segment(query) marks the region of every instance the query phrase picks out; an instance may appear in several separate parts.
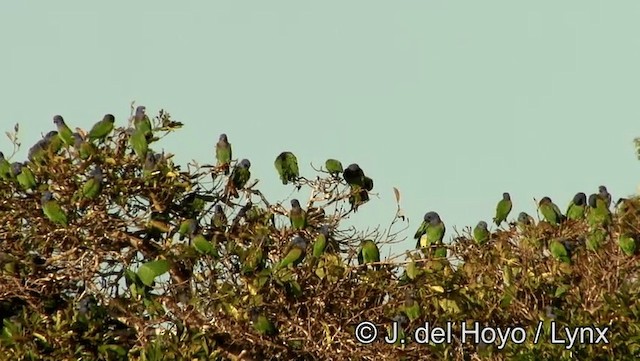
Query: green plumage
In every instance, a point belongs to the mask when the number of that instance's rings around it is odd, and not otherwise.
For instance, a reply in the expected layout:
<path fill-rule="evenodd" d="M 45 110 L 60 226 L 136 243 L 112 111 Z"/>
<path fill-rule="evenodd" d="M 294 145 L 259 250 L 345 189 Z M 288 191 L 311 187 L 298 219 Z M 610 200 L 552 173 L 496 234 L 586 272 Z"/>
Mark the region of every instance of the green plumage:
<path fill-rule="evenodd" d="M 13 173 L 18 183 L 25 191 L 35 189 L 37 184 L 36 185 L 36 180 L 34 175 L 32 171 L 25 165 L 27 164 L 13 163 Z"/>
<path fill-rule="evenodd" d="M 93 199 L 97 197 L 100 193 L 102 189 L 102 173 L 100 168 L 96 168 L 96 172 L 95 170 L 90 179 L 88 179 L 83 186 L 82 191 L 83 197 L 89 199 Z"/>
<path fill-rule="evenodd" d="M 629 235 L 623 234 L 619 236 L 618 240 L 618 244 L 620 248 L 624 253 L 624 254 L 628 256 L 632 256 L 635 254 L 637 245 L 635 239 Z"/>
<path fill-rule="evenodd" d="M 214 208 L 214 214 L 212 218 L 211 219 L 211 225 L 213 229 L 218 230 L 223 230 L 225 226 L 226 228 L 227 223 L 227 219 L 225 214 L 222 208 L 222 206 L 218 205 L 217 204 Z"/>
<path fill-rule="evenodd" d="M 358 253 L 358 262 L 360 265 L 365 264 L 380 262 L 380 255 L 379 250 L 376 244 L 371 240 L 363 240 L 361 243 L 359 252 Z M 376 270 L 380 269 L 380 265 L 375 265 L 373 266 Z"/>
<path fill-rule="evenodd" d="M 607 233 L 603 229 L 596 228 L 589 233 L 586 238 L 585 242 L 587 250 L 593 251 L 597 251 L 605 241 Z"/>
<path fill-rule="evenodd" d="M 12 179 L 13 178 L 11 170 L 11 164 L 5 158 L 4 154 L 0 151 L 0 178 L 6 180 Z"/>
<path fill-rule="evenodd" d="M 476 226 L 473 231 L 473 236 L 475 241 L 479 244 L 483 244 L 487 242 L 489 240 L 490 234 L 487 227 L 488 227 L 487 223 L 483 221 L 480 221 Z"/>
<path fill-rule="evenodd" d="M 586 195 L 581 192 L 577 193 L 569 204 L 567 209 L 566 214 L 567 219 L 576 221 L 585 219 L 586 201 Z"/>
<path fill-rule="evenodd" d="M 78 133 L 74 133 L 75 142 L 74 143 L 74 147 L 76 150 L 80 159 L 85 160 L 89 159 L 92 155 L 96 154 L 97 150 L 94 144 L 85 141 Z"/>
<path fill-rule="evenodd" d="M 500 226 L 500 224 L 506 220 L 508 216 L 512 209 L 512 202 L 509 193 L 505 192 L 503 195 L 503 199 L 499 201 L 496 207 L 496 215 L 494 219 L 496 226 Z"/>
<path fill-rule="evenodd" d="M 144 136 L 146 141 L 152 137 L 152 127 L 151 122 L 149 118 L 145 113 L 146 108 L 143 106 L 137 106 L 136 111 L 133 122 L 135 130 L 139 132 Z"/>
<path fill-rule="evenodd" d="M 146 137 L 146 133 L 140 129 L 135 129 L 129 139 L 129 141 L 131 146 L 138 158 L 142 159 L 146 159 L 146 157 L 148 150 L 148 143 Z"/>
<path fill-rule="evenodd" d="M 43 195 L 41 201 L 42 209 L 45 216 L 52 222 L 66 227 L 68 224 L 67 216 L 55 199 L 53 199 L 53 195 L 47 190 Z"/>
<path fill-rule="evenodd" d="M 73 132 L 71 130 L 66 124 L 63 119 L 59 114 L 54 117 L 54 124 L 56 124 L 57 129 L 59 137 L 66 146 L 73 146 L 75 141 L 73 136 Z"/>
<path fill-rule="evenodd" d="M 409 319 L 412 322 L 420 318 L 421 312 L 420 304 L 414 299 L 413 291 L 409 290 L 405 290 L 405 299 L 402 311 Z"/>
<path fill-rule="evenodd" d="M 232 149 L 231 145 L 228 141 L 227 135 L 223 133 L 220 135 L 219 140 L 216 145 L 216 151 L 215 149 L 217 163 L 217 167 L 221 168 L 226 176 L 229 174 L 229 169 L 230 163 L 232 159 Z"/>
<path fill-rule="evenodd" d="M 115 119 L 112 114 L 106 114 L 101 121 L 97 122 L 92 128 L 89 133 L 89 140 L 93 142 L 97 140 L 99 141 L 104 140 L 109 133 L 113 130 L 114 126 Z"/>
<path fill-rule="evenodd" d="M 558 225 L 563 220 L 563 216 L 557 205 L 554 204 L 549 197 L 544 197 L 539 203 L 539 208 L 542 215 L 547 222 L 553 225 Z"/>
<path fill-rule="evenodd" d="M 231 179 L 233 186 L 237 189 L 242 189 L 246 184 L 249 180 L 251 175 L 249 168 L 250 164 L 248 160 L 245 159 L 239 164 L 235 167 L 231 175 Z M 242 162 L 246 161 L 246 163 Z"/>
<path fill-rule="evenodd" d="M 179 240 L 183 240 L 186 236 L 191 236 L 196 232 L 197 228 L 197 223 L 195 219 L 191 218 L 183 221 L 180 225 L 178 231 L 179 236 Z"/>
<path fill-rule="evenodd" d="M 256 310 L 252 310 L 251 315 L 251 322 L 254 329 L 259 333 L 263 335 L 272 336 L 277 335 L 278 331 L 275 325 L 265 315 L 260 313 Z"/>
<path fill-rule="evenodd" d="M 343 166 L 341 162 L 335 159 L 327 159 L 325 163 L 325 167 L 328 173 L 333 176 L 336 177 L 341 173 L 344 171 Z"/>
<path fill-rule="evenodd" d="M 291 202 L 292 209 L 289 212 L 289 216 L 291 224 L 292 230 L 301 230 L 306 228 L 307 224 L 307 213 L 302 209 L 298 200 L 294 198 Z"/>
<path fill-rule="evenodd" d="M 612 221 L 612 216 L 610 211 L 606 205 L 606 201 L 598 195 L 592 194 L 589 198 L 589 207 L 587 217 L 588 224 L 592 227 L 606 227 L 610 225 Z"/>
<path fill-rule="evenodd" d="M 285 255 L 281 261 L 276 265 L 275 269 L 277 270 L 286 267 L 290 265 L 297 266 L 304 259 L 306 252 L 306 241 L 298 236 L 291 242 Z"/>
<path fill-rule="evenodd" d="M 299 177 L 299 171 L 297 159 L 293 153 L 289 152 L 281 152 L 276 158 L 274 162 L 275 167 L 284 186 L 289 182 L 295 182 Z"/>
<path fill-rule="evenodd" d="M 321 232 L 316 237 L 314 241 L 312 255 L 315 259 L 323 255 L 325 251 L 327 244 L 327 236 Z"/>
<path fill-rule="evenodd" d="M 563 243 L 558 240 L 554 239 L 549 242 L 549 246 L 548 247 L 551 254 L 554 258 L 562 262 L 566 263 L 570 263 L 570 258 L 568 252 Z"/>

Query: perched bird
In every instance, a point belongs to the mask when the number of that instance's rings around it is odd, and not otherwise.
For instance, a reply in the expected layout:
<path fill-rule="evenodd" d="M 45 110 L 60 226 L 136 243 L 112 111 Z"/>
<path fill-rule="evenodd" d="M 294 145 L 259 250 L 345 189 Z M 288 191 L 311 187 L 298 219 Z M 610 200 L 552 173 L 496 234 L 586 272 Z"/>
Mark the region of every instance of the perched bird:
<path fill-rule="evenodd" d="M 606 208 L 609 209 L 611 204 L 612 197 L 611 196 L 608 192 L 607 188 L 603 185 L 602 185 L 600 186 L 599 187 L 599 191 L 598 195 L 605 203 Z"/>
<path fill-rule="evenodd" d="M 147 134 L 143 128 L 138 128 L 133 131 L 129 138 L 129 142 L 136 155 L 140 159 L 146 159 L 146 157 L 148 150 Z"/>
<path fill-rule="evenodd" d="M 178 230 L 179 238 L 181 241 L 187 236 L 191 237 L 192 236 L 196 233 L 197 229 L 197 222 L 194 218 L 191 218 L 184 220 L 180 225 Z"/>
<path fill-rule="evenodd" d="M 441 244 L 446 230 L 445 224 L 441 220 L 440 216 L 437 212 L 431 211 L 424 214 L 423 221 L 413 237 L 417 240 L 416 248 L 424 248 L 436 244 Z"/>
<path fill-rule="evenodd" d="M 534 218 L 529 215 L 525 212 L 520 212 L 516 223 L 520 230 L 523 231 L 526 227 L 534 224 Z"/>
<path fill-rule="evenodd" d="M 254 329 L 259 333 L 263 335 L 270 336 L 275 336 L 278 332 L 277 328 L 272 321 L 267 318 L 267 316 L 262 313 L 256 308 L 251 308 L 250 315 L 251 323 Z"/>
<path fill-rule="evenodd" d="M 503 199 L 499 201 L 496 207 L 496 215 L 494 218 L 495 225 L 499 227 L 501 223 L 506 220 L 508 216 L 512 209 L 512 203 L 509 192 L 503 192 Z"/>
<path fill-rule="evenodd" d="M 214 208 L 214 213 L 211 219 L 211 227 L 215 230 L 223 230 L 226 226 L 228 221 L 221 205 L 217 204 Z"/>
<path fill-rule="evenodd" d="M 48 147 L 48 141 L 44 138 L 37 142 L 29 149 L 27 157 L 29 161 L 37 165 L 43 165 L 45 161 L 45 157 L 47 153 Z"/>
<path fill-rule="evenodd" d="M 87 199 L 93 199 L 97 197 L 100 193 L 102 189 L 103 179 L 103 174 L 102 170 L 98 165 L 90 172 L 90 177 L 84 185 L 83 184 L 82 193 L 83 197 Z"/>
<path fill-rule="evenodd" d="M 222 169 L 225 175 L 229 174 L 230 163 L 232 158 L 232 151 L 231 144 L 228 142 L 227 135 L 223 133 L 219 136 L 219 140 L 216 145 L 216 151 L 217 167 Z"/>
<path fill-rule="evenodd" d="M 45 191 L 42 196 L 41 200 L 41 204 L 44 215 L 52 222 L 66 227 L 68 224 L 67 216 L 55 199 L 50 191 Z"/>
<path fill-rule="evenodd" d="M 306 254 L 306 250 L 307 244 L 304 238 L 297 235 L 289 245 L 285 257 L 275 266 L 275 270 L 278 270 L 282 268 L 287 267 L 290 265 L 297 266 L 304 258 Z"/>
<path fill-rule="evenodd" d="M 93 142 L 96 140 L 100 141 L 104 140 L 109 133 L 113 130 L 114 126 L 115 119 L 112 114 L 106 114 L 101 121 L 97 122 L 92 128 L 89 133 L 89 140 Z"/>
<path fill-rule="evenodd" d="M 276 158 L 274 162 L 275 167 L 283 184 L 286 185 L 290 182 L 295 182 L 299 177 L 299 169 L 297 159 L 293 153 L 289 152 L 281 152 Z"/>
<path fill-rule="evenodd" d="M 592 227 L 605 227 L 611 224 L 612 220 L 612 216 L 610 211 L 606 204 L 606 199 L 597 194 L 591 194 L 588 200 L 589 208 L 587 216 L 587 220 L 588 224 Z"/>
<path fill-rule="evenodd" d="M 587 249 L 591 251 L 597 251 L 600 247 L 606 240 L 607 233 L 604 229 L 596 228 L 589 232 L 586 238 L 585 243 Z"/>
<path fill-rule="evenodd" d="M 301 230 L 306 228 L 307 224 L 307 216 L 306 212 L 302 209 L 298 200 L 293 198 L 291 201 L 291 210 L 289 211 L 289 215 L 291 226 L 293 230 Z"/>
<path fill-rule="evenodd" d="M 47 142 L 47 149 L 50 154 L 57 154 L 60 150 L 62 147 L 63 143 L 62 139 L 58 136 L 58 132 L 54 130 L 52 130 L 45 135 L 43 139 Z"/>
<path fill-rule="evenodd" d="M 359 165 L 354 163 L 350 165 L 345 169 L 343 173 L 343 177 L 347 183 L 353 188 L 355 186 L 362 188 L 364 187 L 364 173 L 362 169 L 361 169 Z"/>
<path fill-rule="evenodd" d="M 415 299 L 414 290 L 409 288 L 405 290 L 405 299 L 402 312 L 403 311 L 410 321 L 412 322 L 419 318 L 421 313 L 421 309 L 419 303 Z"/>
<path fill-rule="evenodd" d="M 374 241 L 370 240 L 363 240 L 360 245 L 360 249 L 358 253 L 358 262 L 360 265 L 364 264 L 375 263 L 380 262 L 380 257 L 379 250 L 377 246 Z M 379 270 L 381 266 L 378 264 L 373 266 L 374 269 Z"/>
<path fill-rule="evenodd" d="M 66 146 L 73 146 L 74 140 L 71 129 L 65 123 L 62 116 L 57 115 L 53 117 L 53 121 L 57 128 L 58 135 L 63 142 Z"/>
<path fill-rule="evenodd" d="M 146 108 L 145 106 L 138 106 L 136 109 L 133 122 L 135 130 L 141 133 L 147 142 L 152 138 L 152 128 L 150 118 L 145 114 Z"/>
<path fill-rule="evenodd" d="M 340 173 L 344 172 L 343 166 L 341 162 L 335 159 L 327 159 L 325 163 L 325 167 L 328 173 L 334 177 L 338 177 Z"/>
<path fill-rule="evenodd" d="M 249 180 L 251 175 L 250 170 L 251 162 L 247 159 L 243 159 L 240 163 L 235 166 L 231 174 L 230 179 L 228 184 L 229 194 L 236 198 L 238 197 L 238 190 L 243 189 L 246 184 Z"/>
<path fill-rule="evenodd" d="M 12 172 L 18 183 L 25 191 L 30 190 L 36 188 L 36 182 L 35 177 L 32 171 L 28 168 L 26 163 L 13 162 L 12 165 Z"/>
<path fill-rule="evenodd" d="M 480 221 L 476 226 L 473 231 L 473 236 L 475 241 L 479 244 L 483 244 L 487 242 L 489 240 L 490 234 L 487 223 L 484 221 Z"/>
<path fill-rule="evenodd" d="M 570 263 L 570 259 L 569 254 L 566 248 L 563 243 L 556 239 L 554 239 L 549 242 L 549 251 L 553 257 L 562 262 L 566 263 Z"/>
<path fill-rule="evenodd" d="M 635 239 L 631 236 L 627 234 L 623 234 L 619 236 L 618 241 L 618 245 L 625 255 L 630 256 L 634 255 L 637 247 Z"/>
<path fill-rule="evenodd" d="M 0 178 L 6 180 L 13 178 L 12 172 L 11 169 L 11 165 L 8 160 L 5 159 L 4 153 L 0 152 Z"/>
<path fill-rule="evenodd" d="M 579 193 L 575 194 L 567 209 L 566 214 L 567 219 L 574 220 L 580 220 L 584 219 L 587 202 L 586 194 L 582 192 L 577 192 Z"/>
<path fill-rule="evenodd" d="M 315 259 L 321 257 L 327 247 L 329 236 L 329 230 L 327 225 L 323 225 L 320 230 L 314 241 L 312 255 Z"/>
<path fill-rule="evenodd" d="M 96 154 L 97 150 L 94 144 L 85 141 L 79 133 L 73 133 L 74 139 L 74 147 L 78 153 L 79 158 L 83 160 L 89 159 L 92 155 Z"/>
<path fill-rule="evenodd" d="M 541 200 L 539 203 L 539 208 L 541 213 L 546 221 L 553 225 L 557 225 L 563 221 L 564 217 L 558 207 L 554 204 L 550 198 L 545 196 Z"/>

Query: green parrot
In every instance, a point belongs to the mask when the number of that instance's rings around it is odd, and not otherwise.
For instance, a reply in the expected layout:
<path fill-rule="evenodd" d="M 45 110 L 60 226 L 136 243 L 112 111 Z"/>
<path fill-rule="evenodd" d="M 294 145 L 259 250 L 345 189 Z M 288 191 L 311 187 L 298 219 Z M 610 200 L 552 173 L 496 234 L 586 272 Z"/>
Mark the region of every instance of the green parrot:
<path fill-rule="evenodd" d="M 47 154 L 48 144 L 49 141 L 44 138 L 35 143 L 36 144 L 29 149 L 28 154 L 28 160 L 34 164 L 41 166 L 45 163 L 45 158 Z"/>
<path fill-rule="evenodd" d="M 41 201 L 42 209 L 45 216 L 52 222 L 66 227 L 68 224 L 67 216 L 54 198 L 52 193 L 49 191 L 45 191 L 42 196 Z"/>
<path fill-rule="evenodd" d="M 568 251 L 563 243 L 556 239 L 552 239 L 549 243 L 548 247 L 550 252 L 553 257 L 562 262 L 566 263 L 570 263 L 570 259 Z"/>
<path fill-rule="evenodd" d="M 291 226 L 293 230 L 301 230 L 306 228 L 307 224 L 307 216 L 306 212 L 302 209 L 298 200 L 293 198 L 291 201 L 291 210 L 289 211 L 289 215 Z"/>
<path fill-rule="evenodd" d="M 521 212 L 518 217 L 516 223 L 521 232 L 525 230 L 528 226 L 534 225 L 534 221 L 533 217 L 532 217 L 525 212 Z"/>
<path fill-rule="evenodd" d="M 13 177 L 11 167 L 12 167 L 10 163 L 5 158 L 4 153 L 0 152 L 0 178 L 6 180 L 12 179 Z"/>
<path fill-rule="evenodd" d="M 416 247 L 417 249 L 430 247 L 431 245 L 442 244 L 446 228 L 439 215 L 437 212 L 430 211 L 423 216 L 423 221 L 413 237 L 417 240 Z M 438 256 L 442 256 L 442 251 L 438 249 Z"/>
<path fill-rule="evenodd" d="M 545 196 L 539 203 L 539 209 L 543 216 L 546 221 L 553 225 L 557 225 L 563 221 L 564 217 L 558 207 L 554 204 L 550 198 Z"/>
<path fill-rule="evenodd" d="M 300 236 L 296 236 L 293 240 L 288 247 L 285 257 L 275 266 L 275 270 L 278 270 L 282 268 L 287 267 L 290 265 L 297 266 L 304 258 L 306 254 L 306 250 L 307 244 L 305 240 Z"/>
<path fill-rule="evenodd" d="M 360 265 L 380 262 L 380 255 L 378 247 L 374 241 L 368 239 L 362 241 L 360 245 L 360 249 L 357 258 Z M 374 269 L 379 270 L 381 266 L 378 264 L 373 266 Z"/>
<path fill-rule="evenodd" d="M 602 185 L 600 186 L 599 187 L 599 191 L 598 195 L 604 202 L 607 209 L 609 209 L 610 205 L 611 205 L 612 197 L 608 192 L 607 188 L 603 185 Z"/>
<path fill-rule="evenodd" d="M 329 238 L 329 229 L 327 225 L 323 225 L 320 230 L 314 241 L 312 255 L 315 258 L 319 258 L 324 254 Z"/>
<path fill-rule="evenodd" d="M 72 146 L 74 143 L 73 133 L 71 129 L 65 123 L 62 116 L 58 115 L 53 117 L 53 121 L 57 128 L 58 135 L 63 142 L 66 146 Z"/>
<path fill-rule="evenodd" d="M 100 141 L 104 140 L 107 136 L 113 129 L 115 120 L 114 116 L 111 114 L 106 114 L 101 121 L 97 122 L 92 128 L 89 133 L 89 140 L 92 142 L 97 140 Z"/>
<path fill-rule="evenodd" d="M 586 248 L 591 251 L 597 251 L 600 247 L 605 241 L 607 233 L 603 230 L 599 228 L 596 228 L 589 233 L 585 240 Z"/>
<path fill-rule="evenodd" d="M 587 217 L 588 224 L 592 227 L 596 227 L 600 226 L 605 227 L 611 224 L 612 220 L 612 216 L 610 211 L 606 205 L 606 200 L 602 197 L 596 194 L 591 194 L 588 201 L 589 207 Z"/>
<path fill-rule="evenodd" d="M 83 186 L 82 191 L 83 197 L 87 199 L 93 199 L 97 197 L 100 193 L 102 189 L 103 181 L 103 174 L 102 170 L 98 165 L 90 172 L 90 177 L 87 181 Z"/>
<path fill-rule="evenodd" d="M 364 178 L 365 176 L 363 170 L 359 166 L 359 165 L 354 163 L 348 166 L 343 172 L 343 177 L 347 184 L 351 186 L 352 190 L 356 187 L 359 189 L 364 187 Z"/>
<path fill-rule="evenodd" d="M 49 132 L 45 135 L 44 139 L 46 142 L 49 154 L 56 154 L 62 149 L 63 143 L 63 142 L 57 131 L 54 130 Z"/>
<path fill-rule="evenodd" d="M 582 192 L 578 192 L 573 198 L 568 207 L 566 214 L 567 219 L 573 220 L 578 221 L 576 220 L 581 220 L 585 218 L 585 212 L 587 201 L 586 194 Z"/>
<path fill-rule="evenodd" d="M 264 250 L 264 246 L 265 242 L 270 242 L 267 237 L 264 237 L 262 241 L 263 242 L 255 243 L 251 247 L 242 252 L 242 258 L 241 256 L 242 265 L 241 272 L 246 275 L 248 275 L 261 270 L 264 269 L 265 263 Z"/>
<path fill-rule="evenodd" d="M 625 234 L 621 234 L 618 239 L 618 244 L 620 248 L 624 253 L 625 255 L 630 256 L 634 255 L 636 251 L 636 242 L 634 238 L 629 235 Z"/>
<path fill-rule="evenodd" d="M 184 220 L 180 225 L 178 230 L 179 238 L 181 241 L 187 236 L 193 236 L 197 230 L 197 225 L 198 225 L 196 220 L 192 218 L 191 218 Z"/>
<path fill-rule="evenodd" d="M 142 134 L 146 142 L 152 138 L 152 126 L 149 117 L 145 114 L 146 108 L 145 106 L 138 106 L 136 109 L 133 122 L 135 130 Z"/>
<path fill-rule="evenodd" d="M 23 164 L 15 161 L 12 165 L 12 172 L 16 179 L 18 183 L 25 191 L 35 189 L 37 185 L 36 182 L 35 177 L 32 171 L 28 168 L 26 163 Z"/>
<path fill-rule="evenodd" d="M 483 244 L 485 243 L 489 240 L 490 234 L 489 230 L 488 229 L 488 224 L 484 221 L 480 221 L 476 226 L 473 231 L 473 237 L 477 244 Z"/>
<path fill-rule="evenodd" d="M 219 140 L 216 145 L 216 153 L 217 167 L 222 169 L 225 175 L 229 175 L 230 169 L 230 164 L 232 157 L 232 149 L 231 145 L 228 141 L 227 135 L 224 133 L 219 136 Z"/>
<path fill-rule="evenodd" d="M 288 182 L 295 182 L 299 177 L 299 169 L 297 159 L 293 153 L 289 152 L 282 152 L 275 158 L 274 165 L 278 173 L 283 184 L 284 185 L 288 184 Z"/>
<path fill-rule="evenodd" d="M 411 289 L 405 289 L 405 299 L 403 307 L 403 310 L 402 310 L 411 322 L 416 320 L 420 317 L 421 311 L 420 304 L 415 300 L 414 291 Z"/>
<path fill-rule="evenodd" d="M 341 162 L 335 159 L 327 159 L 325 163 L 325 167 L 326 169 L 329 174 L 336 178 L 344 171 L 343 166 Z"/>
<path fill-rule="evenodd" d="M 240 163 L 235 166 L 231 174 L 227 188 L 228 188 L 228 193 L 235 198 L 238 198 L 238 190 L 242 189 L 246 184 L 249 180 L 251 176 L 250 170 L 251 162 L 247 159 L 242 159 Z"/>
<path fill-rule="evenodd" d="M 500 226 L 500 224 L 506 220 L 508 216 L 512 209 L 512 203 L 509 192 L 503 192 L 503 199 L 499 201 L 496 207 L 496 215 L 494 219 L 496 226 Z"/>
<path fill-rule="evenodd" d="M 135 129 L 130 136 L 129 141 L 132 148 L 139 159 L 145 159 L 148 151 L 148 144 L 145 131 L 141 128 L 139 129 Z"/>
<path fill-rule="evenodd" d="M 223 209 L 221 205 L 217 204 L 214 208 L 214 214 L 211 219 L 211 227 L 215 230 L 224 230 L 224 229 L 227 225 L 228 220 L 227 219 Z"/>
<path fill-rule="evenodd" d="M 277 335 L 278 331 L 276 327 L 272 321 L 268 319 L 266 315 L 262 314 L 257 308 L 253 308 L 250 312 L 251 323 L 254 329 L 259 333 L 263 335 L 272 336 Z"/>
<path fill-rule="evenodd" d="M 73 133 L 74 139 L 75 139 L 74 143 L 74 147 L 78 153 L 78 155 L 82 160 L 86 160 L 95 154 L 96 154 L 97 150 L 94 144 L 85 141 L 79 133 Z"/>

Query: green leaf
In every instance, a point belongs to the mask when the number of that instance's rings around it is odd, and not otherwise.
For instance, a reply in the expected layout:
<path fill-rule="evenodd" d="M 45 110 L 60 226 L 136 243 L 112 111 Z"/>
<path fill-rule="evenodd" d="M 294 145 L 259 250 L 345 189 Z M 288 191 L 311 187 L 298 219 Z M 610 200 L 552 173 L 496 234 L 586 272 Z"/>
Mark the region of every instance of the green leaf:
<path fill-rule="evenodd" d="M 150 287 L 153 283 L 155 278 L 165 273 L 169 270 L 169 262 L 166 260 L 157 260 L 155 261 L 147 262 L 140 267 L 137 272 L 138 276 L 143 283 L 145 285 Z"/>

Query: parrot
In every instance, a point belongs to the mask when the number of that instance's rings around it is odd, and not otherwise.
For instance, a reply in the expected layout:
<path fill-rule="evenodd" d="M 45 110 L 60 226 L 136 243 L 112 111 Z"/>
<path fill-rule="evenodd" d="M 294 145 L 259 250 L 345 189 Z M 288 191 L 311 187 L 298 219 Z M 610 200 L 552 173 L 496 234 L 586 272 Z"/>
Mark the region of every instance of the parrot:
<path fill-rule="evenodd" d="M 217 167 L 222 168 L 225 175 L 229 175 L 230 170 L 229 170 L 232 157 L 232 151 L 231 144 L 228 142 L 227 135 L 223 133 L 219 136 L 219 140 L 216 145 L 216 151 Z"/>
<path fill-rule="evenodd" d="M 53 117 L 53 121 L 57 128 L 58 134 L 63 143 L 67 146 L 73 146 L 74 140 L 71 129 L 65 123 L 62 116 L 57 115 Z"/>
<path fill-rule="evenodd" d="M 67 216 L 54 198 L 52 193 L 49 191 L 45 191 L 42 196 L 41 201 L 42 209 L 45 216 L 52 222 L 66 227 L 68 224 Z"/>
<path fill-rule="evenodd" d="M 364 189 L 367 191 L 371 191 L 373 188 L 373 180 L 370 178 L 366 176 L 365 175 L 363 179 Z"/>
<path fill-rule="evenodd" d="M 328 173 L 334 177 L 337 178 L 344 170 L 341 162 L 335 159 L 327 159 L 325 163 L 325 167 Z"/>
<path fill-rule="evenodd" d="M 543 216 L 546 221 L 553 225 L 557 225 L 563 221 L 564 217 L 557 206 L 552 201 L 550 198 L 545 196 L 539 203 L 539 209 Z"/>
<path fill-rule="evenodd" d="M 364 174 L 363 170 L 359 166 L 359 165 L 354 163 L 348 166 L 343 172 L 343 177 L 347 183 L 353 188 L 355 187 L 364 188 Z"/>
<path fill-rule="evenodd" d="M 630 256 L 634 255 L 636 251 L 636 242 L 634 238 L 629 235 L 625 234 L 623 234 L 619 236 L 618 240 L 618 244 L 620 248 L 624 253 L 625 255 Z"/>
<path fill-rule="evenodd" d="M 293 198 L 291 201 L 291 209 L 289 212 L 289 216 L 291 224 L 292 229 L 297 230 L 301 230 L 306 228 L 307 224 L 307 216 L 306 212 L 302 209 L 298 200 Z"/>
<path fill-rule="evenodd" d="M 50 154 L 57 154 L 60 150 L 62 148 L 63 142 L 59 135 L 58 137 L 58 132 L 54 130 L 52 130 L 45 135 L 44 139 L 47 143 L 47 147 Z"/>
<path fill-rule="evenodd" d="M 44 165 L 44 158 L 47 152 L 48 146 L 48 140 L 44 138 L 37 142 L 29 149 L 28 154 L 28 160 L 35 164 L 40 165 Z"/>
<path fill-rule="evenodd" d="M 314 241 L 312 255 L 315 259 L 321 257 L 327 247 L 327 244 L 329 240 L 329 230 L 327 225 L 323 225 L 320 230 Z"/>
<path fill-rule="evenodd" d="M 91 171 L 90 176 L 91 176 L 83 186 L 82 191 L 83 197 L 89 199 L 93 199 L 99 195 L 102 189 L 103 179 L 103 174 L 102 170 L 98 165 Z"/>
<path fill-rule="evenodd" d="M 409 288 L 405 290 L 405 299 L 403 309 L 404 314 L 408 317 L 408 319 L 412 322 L 419 318 L 421 313 L 421 309 L 419 303 L 415 299 L 414 295 L 414 291 Z"/>
<path fill-rule="evenodd" d="M 490 234 L 487 227 L 488 227 L 487 223 L 484 221 L 480 221 L 476 226 L 473 231 L 473 237 L 475 241 L 479 244 L 483 244 L 487 242 L 489 240 Z"/>
<path fill-rule="evenodd" d="M 606 201 L 602 197 L 597 194 L 591 194 L 588 200 L 589 208 L 587 216 L 587 221 L 591 227 L 604 226 L 610 225 L 612 220 L 612 216 L 609 210 L 606 205 Z"/>
<path fill-rule="evenodd" d="M 231 174 L 228 186 L 229 192 L 233 197 L 238 198 L 238 190 L 243 188 L 249 180 L 251 175 L 250 170 L 251 162 L 247 159 L 243 159 L 239 164 L 235 166 Z"/>
<path fill-rule="evenodd" d="M 307 245 L 306 240 L 299 236 L 296 236 L 289 245 L 285 256 L 275 267 L 275 271 L 290 265 L 297 266 L 304 258 L 306 253 L 306 249 Z"/>
<path fill-rule="evenodd" d="M 609 209 L 611 204 L 612 197 L 611 196 L 608 192 L 607 188 L 603 185 L 602 185 L 600 186 L 599 187 L 599 192 L 598 194 L 605 203 L 606 208 Z"/>
<path fill-rule="evenodd" d="M 109 133 L 113 130 L 114 126 L 115 119 L 112 114 L 105 114 L 102 120 L 96 123 L 92 128 L 89 133 L 89 140 L 93 142 L 93 141 L 97 140 L 99 141 L 103 141 Z"/>
<path fill-rule="evenodd" d="M 36 188 L 36 182 L 35 177 L 32 171 L 28 168 L 26 163 L 13 162 L 12 165 L 12 171 L 17 181 L 20 185 L 25 191 Z"/>
<path fill-rule="evenodd" d="M 567 250 L 563 243 L 557 240 L 558 239 L 554 239 L 549 242 L 549 246 L 548 247 L 550 252 L 553 257 L 562 262 L 566 263 L 570 263 L 570 258 Z"/>
<path fill-rule="evenodd" d="M 141 128 L 134 130 L 130 136 L 129 141 L 131 146 L 138 158 L 142 159 L 146 159 L 146 157 L 148 150 L 148 144 L 145 131 Z"/>
<path fill-rule="evenodd" d="M 85 141 L 79 133 L 73 133 L 74 139 L 75 139 L 74 143 L 74 147 L 77 151 L 80 159 L 85 160 L 89 158 L 97 152 L 97 150 L 93 144 Z"/>
<path fill-rule="evenodd" d="M 299 169 L 297 159 L 293 153 L 289 152 L 282 152 L 275 158 L 274 165 L 284 186 L 291 182 L 295 182 L 299 177 Z"/>
<path fill-rule="evenodd" d="M 442 242 L 446 229 L 445 224 L 441 220 L 437 212 L 430 211 L 423 216 L 423 221 L 416 232 L 413 238 L 417 240 L 416 249 L 421 248 L 428 247 L 433 244 L 438 244 Z"/>
<path fill-rule="evenodd" d="M 211 227 L 216 230 L 223 230 L 226 226 L 228 221 L 221 205 L 217 204 L 214 208 L 214 214 L 212 218 L 211 219 Z"/>
<path fill-rule="evenodd" d="M 141 133 L 147 143 L 152 137 L 152 126 L 149 117 L 145 114 L 146 108 L 145 106 L 138 106 L 136 109 L 133 122 L 135 130 Z"/>
<path fill-rule="evenodd" d="M 501 223 L 506 220 L 508 216 L 512 209 L 512 203 L 509 192 L 503 192 L 503 199 L 499 201 L 496 207 L 496 215 L 494 218 L 495 225 L 499 227 Z"/>
<path fill-rule="evenodd" d="M 362 241 L 360 245 L 360 249 L 357 258 L 360 265 L 364 264 L 380 262 L 380 256 L 378 247 L 373 240 L 368 239 Z M 378 264 L 373 266 L 375 270 L 380 270 L 380 265 Z"/>
<path fill-rule="evenodd" d="M 522 231 L 526 228 L 526 227 L 534 224 L 534 218 L 529 215 L 525 212 L 520 212 L 520 213 L 517 219 L 517 224 L 521 232 Z"/>
<path fill-rule="evenodd" d="M 180 225 L 178 231 L 179 236 L 179 240 L 182 241 L 186 236 L 190 236 L 190 237 L 194 235 L 197 229 L 197 225 L 198 225 L 196 220 L 192 218 L 191 218 L 184 220 Z"/>
<path fill-rule="evenodd" d="M 271 320 L 270 320 L 256 308 L 252 308 L 250 312 L 251 323 L 254 329 L 258 332 L 263 335 L 272 336 L 277 335 L 278 331 L 276 327 Z"/>
<path fill-rule="evenodd" d="M 580 220 L 584 219 L 585 215 L 585 210 L 587 201 L 586 194 L 581 191 L 574 196 L 567 209 L 566 214 L 567 219 L 574 220 Z"/>
<path fill-rule="evenodd" d="M 13 177 L 11 167 L 12 167 L 10 163 L 5 158 L 4 153 L 0 152 L 0 178 L 6 180 L 12 179 Z"/>
<path fill-rule="evenodd" d="M 605 241 L 607 233 L 603 229 L 596 228 L 590 232 L 585 241 L 586 248 L 591 251 L 597 251 L 600 247 Z"/>

